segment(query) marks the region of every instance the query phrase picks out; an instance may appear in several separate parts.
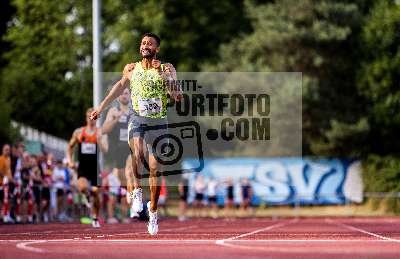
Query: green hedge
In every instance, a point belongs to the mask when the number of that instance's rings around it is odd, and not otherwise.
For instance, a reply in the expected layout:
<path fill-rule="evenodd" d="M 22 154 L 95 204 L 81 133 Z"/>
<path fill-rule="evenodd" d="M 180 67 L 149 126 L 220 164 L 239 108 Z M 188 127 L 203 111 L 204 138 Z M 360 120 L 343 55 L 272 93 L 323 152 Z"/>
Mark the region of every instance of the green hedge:
<path fill-rule="evenodd" d="M 365 187 L 364 192 L 373 192 L 400 193 L 400 157 L 392 156 L 386 156 L 370 155 L 363 163 L 363 179 Z M 376 210 L 381 204 L 383 202 L 388 212 L 392 212 L 400 215 L 400 202 L 399 198 L 391 197 L 385 199 L 379 198 L 372 198 L 372 204 Z"/>

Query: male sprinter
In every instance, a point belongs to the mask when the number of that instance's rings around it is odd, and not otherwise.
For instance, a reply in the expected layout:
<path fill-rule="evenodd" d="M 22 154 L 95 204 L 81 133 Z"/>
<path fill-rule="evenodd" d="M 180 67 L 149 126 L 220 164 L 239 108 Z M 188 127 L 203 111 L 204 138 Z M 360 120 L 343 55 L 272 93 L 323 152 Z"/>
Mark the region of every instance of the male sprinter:
<path fill-rule="evenodd" d="M 161 171 L 161 166 L 157 161 L 155 151 L 151 148 L 155 139 L 161 132 L 157 130 L 157 135 L 151 131 L 145 132 L 144 125 L 153 126 L 167 125 L 167 93 L 178 102 L 182 97 L 181 89 L 170 89 L 169 82 L 176 79 L 176 72 L 174 67 L 170 63 L 163 64 L 155 58 L 160 49 L 160 38 L 156 35 L 152 33 L 146 33 L 142 38 L 140 47 L 141 61 L 125 66 L 123 78 L 115 84 L 110 92 L 97 109 L 92 113 L 91 118 L 95 120 L 110 102 L 119 96 L 128 85 L 130 86 L 132 103 L 134 112 L 129 123 L 129 145 L 135 157 L 132 161 L 132 170 L 134 174 L 133 208 L 140 213 L 143 209 L 142 199 L 141 176 L 142 167 L 145 151 L 142 144 L 145 143 L 149 157 L 148 161 L 150 172 L 149 182 L 151 199 L 148 205 L 149 218 L 148 231 L 152 236 L 158 233 L 157 213 L 157 206 L 160 189 L 157 177 L 157 173 Z"/>
<path fill-rule="evenodd" d="M 108 134 L 109 149 L 108 154 L 110 154 L 112 162 L 112 171 L 116 170 L 118 173 L 118 177 L 121 183 L 119 190 L 120 199 L 122 220 L 126 224 L 128 219 L 125 219 L 127 208 L 127 201 L 124 197 L 127 193 L 126 187 L 130 193 L 133 191 L 133 185 L 126 181 L 128 175 L 125 171 L 127 159 L 130 153 L 128 142 L 128 125 L 130 117 L 130 106 L 129 108 L 130 93 L 127 87 L 120 96 L 119 95 L 117 106 L 109 109 L 106 116 L 102 129 L 103 134 Z M 114 221 L 112 213 L 110 221 Z M 131 213 L 131 217 L 136 216 Z"/>
<path fill-rule="evenodd" d="M 92 211 L 92 226 L 96 228 L 100 227 L 98 219 L 100 208 L 100 200 L 98 186 L 99 186 L 98 179 L 99 171 L 97 155 L 99 146 L 102 151 L 106 153 L 108 146 L 104 138 L 102 140 L 102 134 L 101 129 L 96 127 L 95 122 L 96 121 L 90 120 L 90 114 L 94 111 L 90 107 L 86 112 L 86 125 L 75 130 L 69 142 L 67 150 L 67 159 L 70 168 L 75 168 L 75 163 L 73 159 L 73 150 L 76 145 L 78 145 L 78 168 L 77 166 L 78 178 L 77 187 L 79 192 L 88 195 L 89 191 L 93 198 L 93 204 L 91 205 Z"/>

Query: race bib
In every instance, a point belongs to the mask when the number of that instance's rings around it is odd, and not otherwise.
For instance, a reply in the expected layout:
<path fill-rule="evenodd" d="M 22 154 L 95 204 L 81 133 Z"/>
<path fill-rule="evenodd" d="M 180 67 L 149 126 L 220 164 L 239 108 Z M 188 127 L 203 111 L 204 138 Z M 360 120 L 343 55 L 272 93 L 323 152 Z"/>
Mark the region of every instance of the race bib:
<path fill-rule="evenodd" d="M 81 153 L 84 154 L 96 154 L 96 144 L 92 143 L 82 143 L 81 146 Z"/>
<path fill-rule="evenodd" d="M 142 116 L 146 116 L 151 115 L 158 114 L 161 112 L 162 106 L 162 102 L 161 98 L 157 98 L 141 99 L 139 97 L 138 101 L 139 111 L 139 115 Z"/>
<path fill-rule="evenodd" d="M 119 140 L 125 142 L 129 141 L 128 140 L 128 129 L 120 129 Z"/>
<path fill-rule="evenodd" d="M 127 123 L 127 116 L 125 115 L 121 115 L 119 118 L 119 122 L 122 123 Z"/>

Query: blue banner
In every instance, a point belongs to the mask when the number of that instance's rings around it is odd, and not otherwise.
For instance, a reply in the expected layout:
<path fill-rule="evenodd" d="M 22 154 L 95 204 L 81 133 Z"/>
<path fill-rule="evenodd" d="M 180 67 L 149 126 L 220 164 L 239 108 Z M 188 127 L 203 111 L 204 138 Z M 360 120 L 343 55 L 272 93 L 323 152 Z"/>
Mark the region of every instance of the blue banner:
<path fill-rule="evenodd" d="M 300 204 L 342 204 L 347 201 L 358 202 L 362 202 L 362 189 L 361 170 L 360 163 L 356 161 L 352 162 L 339 159 L 320 159 L 316 160 L 300 158 L 262 158 L 258 159 L 246 158 L 234 158 L 230 159 L 206 159 L 204 169 L 199 173 L 193 173 L 186 175 L 189 179 L 189 202 L 192 202 L 195 196 L 195 185 L 196 179 L 200 176 L 206 185 L 213 179 L 217 180 L 218 184 L 217 189 L 217 199 L 219 204 L 223 204 L 227 196 L 227 182 L 233 182 L 234 202 L 238 204 L 242 201 L 241 186 L 244 178 L 247 178 L 253 191 L 252 203 L 256 205 L 262 203 L 271 205 Z M 185 160 L 183 164 L 183 168 L 188 168 L 198 160 Z M 204 188 L 205 199 L 203 200 L 207 201 L 207 188 Z"/>

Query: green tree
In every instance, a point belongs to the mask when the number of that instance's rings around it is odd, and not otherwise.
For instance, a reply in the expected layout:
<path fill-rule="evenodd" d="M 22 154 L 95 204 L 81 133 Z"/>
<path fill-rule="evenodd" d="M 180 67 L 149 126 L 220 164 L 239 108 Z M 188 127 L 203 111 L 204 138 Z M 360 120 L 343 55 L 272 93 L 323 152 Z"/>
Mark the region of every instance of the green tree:
<path fill-rule="evenodd" d="M 399 32 L 400 24 L 400 4 L 392 0 L 377 1 L 368 18 L 362 31 L 360 46 L 362 46 L 363 56 L 361 67 L 358 71 L 357 83 L 358 89 L 362 96 L 367 100 L 366 113 L 370 127 L 370 140 L 369 144 L 370 148 L 369 152 L 383 155 L 392 154 L 400 155 L 400 144 L 398 141 L 398 132 L 400 132 L 400 43 L 400 36 Z"/>
<path fill-rule="evenodd" d="M 363 107 L 362 111 L 354 114 L 360 118 L 355 123 L 332 120 L 331 128 L 324 132 L 328 144 L 320 146 L 320 150 L 343 150 L 345 154 L 355 154 L 364 157 L 372 153 L 382 155 L 399 155 L 400 147 L 397 136 L 400 129 L 400 92 L 399 88 L 400 54 L 399 48 L 400 44 L 399 30 L 400 22 L 400 6 L 393 0 L 376 1 L 370 11 L 364 18 L 364 22 L 357 39 L 358 59 L 353 62 L 354 67 L 351 71 L 356 75 L 354 83 Z M 376 161 L 370 159 L 366 161 Z"/>
<path fill-rule="evenodd" d="M 27 1 L 15 0 L 12 4 L 16 7 L 16 14 L 11 25 L 4 38 L 11 46 L 11 50 L 3 55 L 8 62 L 7 66 L 2 70 L 1 87 L 5 89 L 6 99 L 12 109 L 11 114 L 12 118 L 44 131 L 63 137 L 69 136 L 72 129 L 83 122 L 84 110 L 91 104 L 92 96 L 91 90 L 92 86 L 91 77 L 91 3 L 86 1 L 54 1 L 32 0 Z"/>
<path fill-rule="evenodd" d="M 114 44 L 120 48 L 105 57 L 105 71 L 120 71 L 126 63 L 141 59 L 138 51 L 141 37 L 144 33 L 149 31 L 159 34 L 162 39 L 160 58 L 176 65 L 178 71 L 198 71 L 204 61 L 214 62 L 218 60 L 219 45 L 232 39 L 242 32 L 248 31 L 250 29 L 248 20 L 243 13 L 244 7 L 243 1 L 219 1 L 215 0 L 199 2 L 194 0 L 182 1 L 178 0 L 120 1 L 106 0 L 103 5 L 104 19 L 108 20 L 104 25 L 104 42 L 107 49 Z"/>
<path fill-rule="evenodd" d="M 10 123 L 11 121 L 10 117 L 11 109 L 11 108 L 8 102 L 6 102 L 5 98 L 4 91 L 1 87 L 0 90 L 0 126 L 1 124 L 0 131 L 0 147 L 2 143 L 10 142 L 12 140 L 11 127 Z"/>
<path fill-rule="evenodd" d="M 91 1 L 65 0 L 60 1 L 42 0 L 15 0 L 11 3 L 17 11 L 4 39 L 12 48 L 3 55 L 7 65 L 2 69 L 0 83 L 6 90 L 5 98 L 9 104 L 12 118 L 44 131 L 63 137 L 69 137 L 71 129 L 82 124 L 85 109 L 92 105 L 92 64 Z M 159 34 L 163 39 L 160 58 L 176 65 L 179 70 L 197 70 L 203 61 L 217 60 L 219 43 L 230 41 L 238 32 L 248 29 L 248 23 L 243 14 L 242 1 L 208 1 L 201 4 L 194 0 L 186 1 L 169 0 L 153 1 L 118 1 L 104 0 L 102 8 L 103 47 L 103 71 L 122 71 L 124 64 L 141 59 L 138 50 L 141 37 L 145 32 L 152 31 Z"/>
<path fill-rule="evenodd" d="M 308 154 L 331 155 L 351 155 L 354 146 L 345 146 L 339 147 L 330 143 L 329 133 L 333 127 L 341 123 L 358 123 L 360 113 L 363 107 L 363 101 L 359 98 L 355 84 L 355 75 L 354 71 L 358 57 L 358 52 L 353 49 L 357 42 L 357 36 L 362 23 L 363 14 L 362 8 L 356 2 L 350 3 L 346 1 L 318 1 L 308 0 L 303 1 L 285 0 L 256 5 L 248 1 L 246 7 L 253 31 L 237 38 L 220 48 L 220 62 L 207 65 L 203 68 L 220 71 L 298 71 L 303 73 L 303 153 Z M 361 122 L 360 127 L 365 126 Z"/>
<path fill-rule="evenodd" d="M 383 0 L 376 2 L 366 20 L 360 39 L 360 44 L 362 48 L 363 58 L 357 76 L 357 84 L 359 92 L 366 99 L 368 104 L 365 108 L 365 116 L 368 120 L 369 129 L 368 139 L 365 143 L 370 154 L 364 163 L 364 174 L 365 190 L 372 192 L 391 192 L 395 194 L 400 192 L 400 146 L 397 135 L 400 131 L 400 90 L 399 86 L 400 72 L 400 37 L 399 33 L 400 23 L 400 5 L 397 1 Z M 400 213 L 400 204 L 397 197 L 387 198 L 385 204 L 388 211 Z M 383 200 L 379 200 L 374 203 L 378 205 Z"/>

